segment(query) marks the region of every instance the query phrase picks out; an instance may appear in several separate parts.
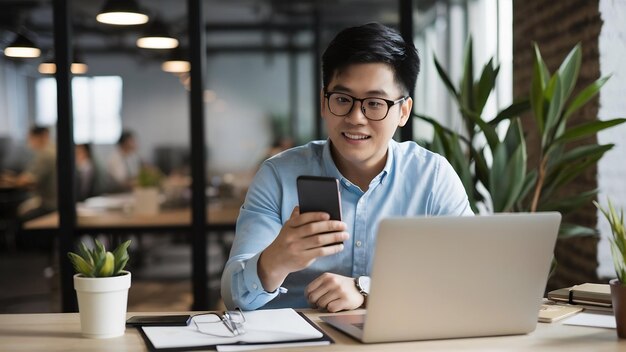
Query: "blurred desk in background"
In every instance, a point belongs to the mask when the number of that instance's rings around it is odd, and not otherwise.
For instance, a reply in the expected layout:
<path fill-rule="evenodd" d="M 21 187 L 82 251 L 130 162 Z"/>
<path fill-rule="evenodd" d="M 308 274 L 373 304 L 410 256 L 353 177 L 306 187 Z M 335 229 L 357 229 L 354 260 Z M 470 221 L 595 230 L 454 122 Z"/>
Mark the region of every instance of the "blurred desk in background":
<path fill-rule="evenodd" d="M 135 234 L 139 235 L 143 233 L 179 233 L 189 235 L 191 231 L 191 208 L 187 207 L 183 208 L 163 209 L 156 214 L 152 215 L 134 213 L 124 206 L 124 202 L 119 202 L 119 206 L 110 206 L 117 202 L 115 196 L 108 199 L 107 207 L 89 206 L 78 205 L 76 234 Z M 236 222 L 243 199 L 239 199 L 211 200 L 207 206 L 207 219 L 206 232 L 216 235 L 223 254 L 226 259 L 231 245 L 224 239 L 224 233 L 235 230 Z M 24 223 L 22 231 L 35 233 L 44 236 L 57 236 L 59 221 L 58 211 Z M 195 265 L 202 265 L 207 266 L 209 259 L 207 255 L 203 264 L 192 260 L 192 272 L 196 271 Z M 60 249 L 58 255 L 59 260 L 67 259 L 67 254 L 61 252 L 60 246 L 56 246 Z M 201 282 L 194 283 L 195 286 L 208 285 L 208 277 Z M 62 292 L 72 292 L 72 287 L 62 287 Z M 73 273 L 64 273 L 60 276 L 71 276 Z M 198 297 L 194 297 L 194 301 L 198 301 Z M 67 284 L 62 280 L 61 285 Z M 61 264 L 59 268 L 65 268 Z M 100 199 L 97 203 L 104 199 Z"/>
<path fill-rule="evenodd" d="M 77 211 L 77 229 L 79 233 L 104 232 L 128 232 L 155 231 L 188 230 L 191 225 L 191 208 L 182 208 L 180 209 L 164 209 L 154 215 L 137 214 L 118 211 Z M 217 231 L 234 230 L 241 203 L 237 201 L 218 201 L 207 205 L 207 231 Z M 49 231 L 58 229 L 59 224 L 58 213 L 54 212 L 27 222 L 23 225 L 25 230 Z"/>

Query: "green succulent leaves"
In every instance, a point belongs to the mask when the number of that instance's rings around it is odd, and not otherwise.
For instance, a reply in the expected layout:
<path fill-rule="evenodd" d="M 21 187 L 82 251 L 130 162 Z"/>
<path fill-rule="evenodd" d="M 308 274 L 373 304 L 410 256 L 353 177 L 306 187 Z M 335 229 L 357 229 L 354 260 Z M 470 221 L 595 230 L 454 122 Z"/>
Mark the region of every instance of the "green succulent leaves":
<path fill-rule="evenodd" d="M 131 240 L 128 240 L 121 244 L 112 252 L 107 251 L 101 241 L 95 240 L 96 247 L 93 249 L 88 249 L 83 242 L 79 246 L 78 254 L 71 252 L 67 254 L 76 271 L 86 277 L 107 277 L 120 275 L 129 260 L 128 250 Z"/>
<path fill-rule="evenodd" d="M 601 211 L 610 225 L 612 233 L 612 238 L 610 239 L 612 258 L 613 258 L 614 266 L 618 279 L 622 285 L 626 285 L 626 232 L 624 222 L 624 218 L 623 209 L 619 209 L 619 213 L 615 208 L 609 198 L 608 201 L 608 208 L 604 208 L 598 203 L 594 201 L 594 205 Z"/>

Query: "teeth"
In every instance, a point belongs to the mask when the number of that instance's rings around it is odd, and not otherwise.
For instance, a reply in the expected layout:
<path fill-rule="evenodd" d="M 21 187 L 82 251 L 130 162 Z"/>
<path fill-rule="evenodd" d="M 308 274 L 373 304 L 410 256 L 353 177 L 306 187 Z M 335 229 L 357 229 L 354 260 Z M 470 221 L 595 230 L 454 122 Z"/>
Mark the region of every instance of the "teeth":
<path fill-rule="evenodd" d="M 351 139 L 361 140 L 369 138 L 369 136 L 363 135 L 357 135 L 346 133 L 344 133 L 345 136 Z"/>

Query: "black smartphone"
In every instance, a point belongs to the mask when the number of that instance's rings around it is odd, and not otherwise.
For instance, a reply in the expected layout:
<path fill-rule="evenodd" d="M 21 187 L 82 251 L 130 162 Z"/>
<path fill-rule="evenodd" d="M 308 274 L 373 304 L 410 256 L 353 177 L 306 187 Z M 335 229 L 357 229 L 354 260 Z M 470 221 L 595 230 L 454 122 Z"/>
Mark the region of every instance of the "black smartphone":
<path fill-rule="evenodd" d="M 337 220 L 341 221 L 341 203 L 339 189 L 339 181 L 335 178 L 331 177 L 309 176 L 299 176 L 297 179 L 298 200 L 301 213 L 312 212 L 325 212 L 329 214 L 331 220 Z"/>
<path fill-rule="evenodd" d="M 331 220 L 337 220 L 341 221 L 341 202 L 339 188 L 339 181 L 335 178 L 331 177 L 309 176 L 299 176 L 297 179 L 297 188 L 300 213 L 313 212 L 325 212 L 329 214 Z M 342 243 L 342 242 L 327 244 L 326 246 L 330 246 Z"/>
<path fill-rule="evenodd" d="M 133 316 L 129 318 L 126 322 L 127 326 L 188 326 L 191 320 L 191 315 L 163 315 L 161 316 Z"/>

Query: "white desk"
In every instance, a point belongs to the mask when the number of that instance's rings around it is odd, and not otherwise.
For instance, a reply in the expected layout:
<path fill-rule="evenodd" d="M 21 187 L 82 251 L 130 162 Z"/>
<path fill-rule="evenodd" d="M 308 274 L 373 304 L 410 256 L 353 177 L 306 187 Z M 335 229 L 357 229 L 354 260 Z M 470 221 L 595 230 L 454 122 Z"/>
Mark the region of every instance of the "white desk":
<path fill-rule="evenodd" d="M 619 340 L 614 329 L 593 328 L 563 325 L 559 323 L 547 324 L 539 323 L 536 331 L 528 335 L 410 342 L 376 344 L 364 345 L 320 322 L 319 317 L 322 313 L 306 309 L 307 315 L 332 337 L 336 343 L 329 346 L 295 348 L 288 351 L 416 351 L 440 351 L 444 350 L 483 351 L 487 350 L 504 351 L 626 351 L 626 340 Z M 128 328 L 124 336 L 117 338 L 100 340 L 83 338 L 80 332 L 79 313 L 64 313 L 62 314 L 8 314 L 0 315 L 0 351 L 147 351 L 146 345 L 138 332 L 133 328 Z M 142 313 L 140 315 L 164 313 Z M 137 315 L 129 312 L 128 316 Z"/>

